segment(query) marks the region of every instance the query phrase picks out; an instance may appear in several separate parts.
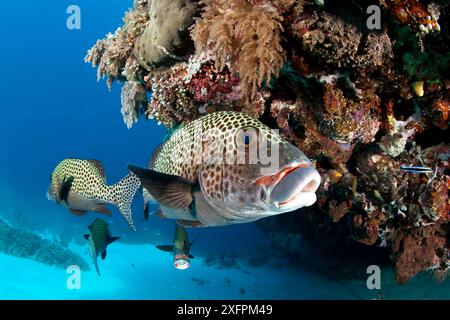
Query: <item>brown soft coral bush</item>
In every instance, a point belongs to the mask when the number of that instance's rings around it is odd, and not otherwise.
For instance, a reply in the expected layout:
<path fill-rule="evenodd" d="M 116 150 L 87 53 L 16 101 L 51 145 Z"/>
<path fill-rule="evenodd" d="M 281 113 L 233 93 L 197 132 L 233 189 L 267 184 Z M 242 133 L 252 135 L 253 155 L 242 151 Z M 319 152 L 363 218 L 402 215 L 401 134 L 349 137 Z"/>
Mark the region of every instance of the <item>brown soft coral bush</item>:
<path fill-rule="evenodd" d="M 280 43 L 283 27 L 281 23 L 283 19 L 279 13 L 267 6 L 253 6 L 243 0 L 215 0 L 211 1 L 200 1 L 205 7 L 201 20 L 197 21 L 192 31 L 192 37 L 195 43 L 197 54 L 208 56 L 215 61 L 215 67 L 221 71 L 228 63 L 232 70 L 238 72 L 241 80 L 241 87 L 244 97 L 255 97 L 257 89 L 262 85 L 264 80 L 267 84 L 272 74 L 277 75 L 285 60 L 285 53 Z"/>

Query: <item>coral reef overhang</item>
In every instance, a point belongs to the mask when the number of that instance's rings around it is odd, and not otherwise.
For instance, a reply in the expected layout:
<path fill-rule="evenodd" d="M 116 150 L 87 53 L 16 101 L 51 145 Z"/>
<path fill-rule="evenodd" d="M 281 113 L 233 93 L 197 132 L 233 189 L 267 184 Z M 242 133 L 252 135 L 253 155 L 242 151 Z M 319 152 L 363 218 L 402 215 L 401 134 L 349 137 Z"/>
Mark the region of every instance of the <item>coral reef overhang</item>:
<path fill-rule="evenodd" d="M 154 0 L 135 0 L 133 8 L 126 13 L 121 28 L 97 42 L 87 55 L 86 61 L 98 67 L 98 78 L 106 77 L 109 87 L 116 81 L 125 82 L 122 91 L 122 114 L 126 125 L 130 127 L 141 118 L 154 119 L 169 128 L 191 121 L 205 114 L 221 110 L 232 110 L 245 112 L 280 131 L 284 138 L 297 146 L 314 160 L 323 180 L 315 206 L 295 213 L 260 221 L 259 225 L 270 233 L 279 252 L 287 256 L 295 255 L 289 240 L 301 234 L 325 252 L 339 245 L 348 252 L 345 259 L 358 258 L 366 252 L 360 246 L 377 247 L 381 264 L 389 257 L 396 267 L 396 280 L 403 284 L 420 271 L 432 270 L 440 281 L 445 278 L 449 266 L 450 109 L 450 72 L 448 3 L 444 1 L 380 1 L 373 12 L 367 9 L 374 3 L 362 0 L 354 1 L 344 6 L 335 1 L 251 0 L 172 1 Z M 404 169 L 404 165 L 430 168 L 427 174 Z M 326 238 L 316 236 L 327 229 Z M 376 21 L 377 7 L 379 11 L 379 26 Z M 148 91 L 152 100 L 147 101 Z M 369 256 L 375 251 L 367 250 Z"/>

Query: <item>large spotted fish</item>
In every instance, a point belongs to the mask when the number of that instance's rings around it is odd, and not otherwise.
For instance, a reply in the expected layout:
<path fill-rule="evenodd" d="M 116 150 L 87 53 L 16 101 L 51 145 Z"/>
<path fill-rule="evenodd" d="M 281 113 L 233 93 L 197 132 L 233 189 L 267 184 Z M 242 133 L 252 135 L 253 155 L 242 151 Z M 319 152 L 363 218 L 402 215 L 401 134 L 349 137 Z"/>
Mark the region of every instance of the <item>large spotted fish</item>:
<path fill-rule="evenodd" d="M 173 245 L 158 245 L 157 248 L 163 251 L 173 253 L 173 259 L 174 259 L 173 263 L 174 267 L 180 270 L 184 270 L 190 267 L 190 259 L 194 258 L 190 253 L 190 249 L 195 241 L 189 242 L 188 236 L 186 231 L 184 227 L 177 225 L 176 226 L 174 234 Z"/>
<path fill-rule="evenodd" d="M 100 161 L 96 160 L 66 159 L 58 164 L 51 176 L 51 182 L 47 194 L 48 198 L 68 209 L 72 213 L 79 216 L 83 215 L 90 211 L 111 215 L 111 211 L 107 208 L 107 204 L 111 204 L 115 205 L 126 219 L 131 228 L 135 229 L 133 223 L 131 209 L 131 204 L 135 194 L 140 186 L 140 181 L 138 177 L 132 173 L 128 175 L 115 184 L 110 186 L 106 184 L 106 178 L 103 167 Z"/>
<path fill-rule="evenodd" d="M 106 257 L 107 253 L 107 246 L 113 242 L 119 239 L 119 237 L 111 236 L 107 223 L 102 219 L 95 219 L 93 223 L 88 227 L 89 231 L 89 234 L 85 234 L 84 237 L 89 243 L 89 252 L 93 263 L 99 276 L 100 274 L 97 259 L 100 255 L 103 261 Z"/>
<path fill-rule="evenodd" d="M 239 112 L 217 112 L 202 117 L 175 131 L 172 136 L 157 149 L 149 163 L 149 170 L 129 164 L 129 169 L 141 179 L 145 200 L 156 201 L 160 206 L 159 215 L 168 218 L 176 219 L 179 225 L 194 227 L 217 226 L 249 222 L 265 217 L 295 210 L 302 207 L 312 205 L 316 200 L 315 192 L 320 184 L 321 178 L 309 159 L 296 147 L 282 139 L 276 132 L 252 117 Z"/>

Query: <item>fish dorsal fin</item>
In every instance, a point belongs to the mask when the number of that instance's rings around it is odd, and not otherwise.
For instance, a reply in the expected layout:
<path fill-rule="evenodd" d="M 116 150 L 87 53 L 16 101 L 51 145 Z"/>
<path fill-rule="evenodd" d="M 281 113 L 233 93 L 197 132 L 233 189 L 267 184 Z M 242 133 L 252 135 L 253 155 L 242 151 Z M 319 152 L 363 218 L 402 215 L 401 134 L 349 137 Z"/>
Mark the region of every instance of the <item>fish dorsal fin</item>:
<path fill-rule="evenodd" d="M 197 221 L 183 220 L 176 220 L 177 224 L 183 227 L 192 227 L 194 228 L 198 227 L 202 227 L 204 226 L 201 222 Z"/>
<path fill-rule="evenodd" d="M 135 174 L 140 178 L 142 185 L 158 203 L 167 207 L 175 209 L 185 209 L 192 202 L 193 198 L 192 191 L 195 185 L 193 182 L 178 176 L 161 173 L 154 170 L 141 168 L 130 164 L 128 166 L 129 170 Z"/>
<path fill-rule="evenodd" d="M 173 252 L 173 245 L 160 245 L 156 246 L 159 250 L 167 252 Z"/>
<path fill-rule="evenodd" d="M 156 160 L 158 157 L 164 145 L 164 143 L 163 143 L 159 145 L 154 151 L 148 162 L 148 167 L 149 169 L 153 169 L 155 164 Z"/>
<path fill-rule="evenodd" d="M 91 159 L 93 160 L 86 160 L 89 162 L 93 165 L 95 166 L 95 167 L 103 177 L 105 177 L 105 173 L 103 165 L 101 161 L 99 160 Z"/>

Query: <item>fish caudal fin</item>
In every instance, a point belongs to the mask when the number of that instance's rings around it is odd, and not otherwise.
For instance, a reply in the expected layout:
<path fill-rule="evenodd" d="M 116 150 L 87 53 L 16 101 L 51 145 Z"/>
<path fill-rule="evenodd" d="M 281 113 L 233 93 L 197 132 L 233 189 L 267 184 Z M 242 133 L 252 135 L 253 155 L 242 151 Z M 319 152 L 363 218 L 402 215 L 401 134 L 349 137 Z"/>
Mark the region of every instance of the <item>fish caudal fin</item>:
<path fill-rule="evenodd" d="M 119 182 L 112 186 L 112 191 L 114 195 L 114 203 L 117 207 L 128 223 L 131 228 L 136 231 L 133 221 L 132 216 L 131 205 L 134 197 L 141 184 L 140 179 L 134 173 L 130 172 L 131 173 L 119 181 Z"/>
<path fill-rule="evenodd" d="M 93 239 L 89 235 L 85 235 L 85 237 L 89 242 L 89 251 L 92 261 L 92 262 L 94 265 L 98 275 L 100 276 L 100 273 L 98 265 L 97 257 L 97 253 L 95 247 L 95 245 Z"/>

